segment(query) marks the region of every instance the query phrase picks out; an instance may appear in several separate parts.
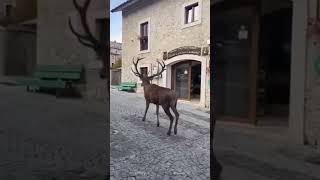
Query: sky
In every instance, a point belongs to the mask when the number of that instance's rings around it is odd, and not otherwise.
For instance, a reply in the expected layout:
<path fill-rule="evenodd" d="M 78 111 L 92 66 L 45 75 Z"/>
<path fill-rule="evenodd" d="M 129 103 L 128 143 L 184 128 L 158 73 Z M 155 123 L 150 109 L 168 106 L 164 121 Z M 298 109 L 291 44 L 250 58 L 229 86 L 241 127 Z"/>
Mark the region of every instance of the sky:
<path fill-rule="evenodd" d="M 113 13 L 110 12 L 110 40 L 112 41 L 116 40 L 118 42 L 122 42 L 122 14 L 121 12 L 117 12 Z M 110 5 L 111 9 L 115 8 L 117 6 L 126 1 L 127 0 L 110 0 Z"/>

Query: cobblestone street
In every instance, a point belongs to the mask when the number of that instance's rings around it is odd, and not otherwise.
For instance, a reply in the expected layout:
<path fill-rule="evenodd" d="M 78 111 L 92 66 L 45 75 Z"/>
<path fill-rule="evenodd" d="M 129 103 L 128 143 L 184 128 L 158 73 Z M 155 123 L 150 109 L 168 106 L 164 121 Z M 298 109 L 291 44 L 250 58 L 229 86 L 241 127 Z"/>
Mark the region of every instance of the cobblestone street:
<path fill-rule="evenodd" d="M 107 157 L 108 157 L 106 149 L 108 142 L 106 142 L 108 131 L 107 125 L 108 115 L 105 111 L 105 104 L 98 102 L 89 102 L 79 99 L 61 98 L 57 98 L 53 95 L 38 93 L 27 93 L 24 87 L 10 86 L 0 85 L 0 140 L 1 144 L 0 153 L 0 180 L 78 180 L 80 179 L 105 180 Z"/>
<path fill-rule="evenodd" d="M 150 180 L 154 179 L 165 180 L 173 179 L 189 180 L 209 180 L 209 149 L 210 145 L 209 136 L 209 113 L 194 106 L 186 104 L 178 103 L 178 109 L 180 116 L 178 127 L 178 134 L 169 136 L 166 133 L 169 127 L 169 119 L 161 108 L 159 112 L 160 116 L 160 128 L 156 124 L 156 114 L 155 105 L 150 105 L 146 121 L 142 121 L 145 105 L 144 97 L 140 94 L 121 92 L 112 89 L 111 94 L 111 179 L 134 179 L 138 180 L 143 179 Z"/>

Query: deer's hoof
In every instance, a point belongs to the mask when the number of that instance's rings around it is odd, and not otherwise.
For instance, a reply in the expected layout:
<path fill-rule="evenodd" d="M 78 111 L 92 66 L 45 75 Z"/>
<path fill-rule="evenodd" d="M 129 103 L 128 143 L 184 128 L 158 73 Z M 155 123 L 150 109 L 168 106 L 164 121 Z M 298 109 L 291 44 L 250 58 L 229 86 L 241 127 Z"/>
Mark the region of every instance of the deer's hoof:
<path fill-rule="evenodd" d="M 145 121 L 145 118 L 143 118 L 142 121 Z"/>
<path fill-rule="evenodd" d="M 174 132 L 175 136 L 177 134 L 177 130 L 175 128 Z"/>
<path fill-rule="evenodd" d="M 159 125 L 161 124 L 157 124 L 157 127 L 161 126 Z"/>
<path fill-rule="evenodd" d="M 167 132 L 167 135 L 170 136 L 171 134 L 171 132 Z"/>

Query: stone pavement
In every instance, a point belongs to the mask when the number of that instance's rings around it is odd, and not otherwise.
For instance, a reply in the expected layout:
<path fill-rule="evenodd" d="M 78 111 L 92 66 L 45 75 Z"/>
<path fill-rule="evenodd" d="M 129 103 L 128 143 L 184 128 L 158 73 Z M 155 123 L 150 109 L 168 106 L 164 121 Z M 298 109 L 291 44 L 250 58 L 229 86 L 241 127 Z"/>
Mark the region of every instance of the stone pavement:
<path fill-rule="evenodd" d="M 160 116 L 160 127 L 157 127 L 156 122 L 155 105 L 150 105 L 146 121 L 142 122 L 145 105 L 144 99 L 141 94 L 129 93 L 112 90 L 111 93 L 111 154 L 111 179 L 137 179 L 148 179 L 170 180 L 168 179 L 195 180 L 205 180 L 209 179 L 210 172 L 209 165 L 209 149 L 210 145 L 209 136 L 209 113 L 194 106 L 178 103 L 178 111 L 181 113 L 178 125 L 178 134 L 169 136 L 166 135 L 169 125 L 169 121 L 161 108 L 159 112 Z"/>
<path fill-rule="evenodd" d="M 271 127 L 255 127 L 248 125 L 243 125 L 232 123 L 218 122 L 215 137 L 214 147 L 217 159 L 221 161 L 224 168 L 221 180 L 232 180 L 236 178 L 238 180 L 288 180 L 320 180 L 320 164 L 315 164 L 309 163 L 306 159 L 314 156 L 319 159 L 320 155 L 319 150 L 304 146 L 291 144 L 287 137 L 287 128 Z"/>
<path fill-rule="evenodd" d="M 90 102 L 77 99 L 57 98 L 53 95 L 37 93 L 27 93 L 24 87 L 0 85 L 0 140 L 1 144 L 0 153 L 0 180 L 19 180 L 23 179 L 30 180 L 56 180 L 105 179 L 108 159 L 108 153 L 106 149 L 108 143 L 106 140 L 109 133 L 107 124 L 109 117 L 105 112 L 106 105 L 98 102 Z"/>

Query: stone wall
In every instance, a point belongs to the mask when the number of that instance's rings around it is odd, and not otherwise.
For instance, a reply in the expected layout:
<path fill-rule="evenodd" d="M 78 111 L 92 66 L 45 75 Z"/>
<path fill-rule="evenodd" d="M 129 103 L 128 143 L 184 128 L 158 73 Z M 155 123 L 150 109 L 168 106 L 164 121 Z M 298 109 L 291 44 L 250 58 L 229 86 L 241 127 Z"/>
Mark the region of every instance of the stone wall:
<path fill-rule="evenodd" d="M 6 41 L 7 33 L 4 29 L 1 29 L 0 32 L 0 76 L 4 76 L 5 74 L 5 59 L 7 48 L 6 44 L 7 40 Z"/>
<path fill-rule="evenodd" d="M 320 141 L 320 71 L 317 73 L 316 66 L 317 59 L 320 64 L 320 52 L 319 54 L 320 46 L 320 41 L 318 37 L 314 36 L 308 36 L 307 43 L 306 72 L 305 102 L 305 123 L 306 139 L 309 144 L 314 145 L 319 145 Z M 315 17 L 316 1 L 310 0 L 310 7 L 309 17 Z"/>
<path fill-rule="evenodd" d="M 37 9 L 37 0 L 0 0 L 0 7 L 1 5 L 0 12 L 0 24 L 15 23 L 22 22 L 28 20 L 35 19 L 37 14 L 36 15 Z M 13 5 L 12 14 L 12 16 L 10 17 L 6 17 L 5 14 L 5 4 L 8 4 Z"/>
<path fill-rule="evenodd" d="M 184 3 L 193 2 L 189 0 L 174 1 L 168 0 L 150 0 L 147 2 L 142 0 L 133 6 L 127 9 L 124 9 L 122 13 L 123 17 L 123 32 L 122 39 L 123 43 L 122 68 L 122 81 L 138 81 L 137 77 L 133 75 L 130 69 L 132 65 L 132 58 L 137 56 L 142 57 L 147 57 L 141 61 L 141 65 L 150 67 L 156 64 L 155 60 L 163 58 L 163 52 L 172 50 L 184 46 L 208 47 L 207 40 L 210 39 L 210 0 L 202 0 L 202 17 L 201 24 L 186 28 L 182 28 L 183 15 L 182 13 Z M 139 42 L 138 38 L 139 32 L 139 21 L 150 18 L 150 35 L 149 39 L 150 43 L 150 52 L 142 54 L 139 53 Z M 162 79 L 158 80 L 154 80 L 153 83 L 163 84 Z M 208 62 L 206 66 L 210 66 Z"/>
<path fill-rule="evenodd" d="M 6 75 L 14 76 L 19 75 L 31 75 L 33 72 L 36 62 L 36 33 L 34 32 L 19 31 L 15 30 L 14 31 L 10 30 L 7 33 L 7 46 L 6 65 L 5 69 Z"/>
<path fill-rule="evenodd" d="M 0 32 L 0 74 L 3 75 L 15 76 L 20 75 L 31 75 L 33 71 L 34 67 L 36 63 L 36 36 L 35 32 L 26 31 L 22 29 L 1 29 Z"/>
<path fill-rule="evenodd" d="M 78 42 L 76 37 L 71 32 L 68 25 L 68 17 L 71 17 L 74 26 L 79 32 L 83 32 L 78 13 L 73 5 L 72 0 L 40 0 L 38 3 L 38 36 L 37 40 L 38 48 L 37 58 L 38 64 L 85 64 L 87 72 L 86 73 L 87 77 L 86 96 L 90 98 L 97 95 L 98 90 L 96 86 L 104 83 L 99 78 L 98 72 L 102 65 L 101 61 L 98 60 L 94 51 L 84 46 Z M 97 28 L 96 19 L 109 18 L 109 5 L 108 1 L 92 1 L 88 11 L 88 22 L 93 34 L 97 35 Z M 78 0 L 79 3 L 85 2 L 82 0 Z"/>

